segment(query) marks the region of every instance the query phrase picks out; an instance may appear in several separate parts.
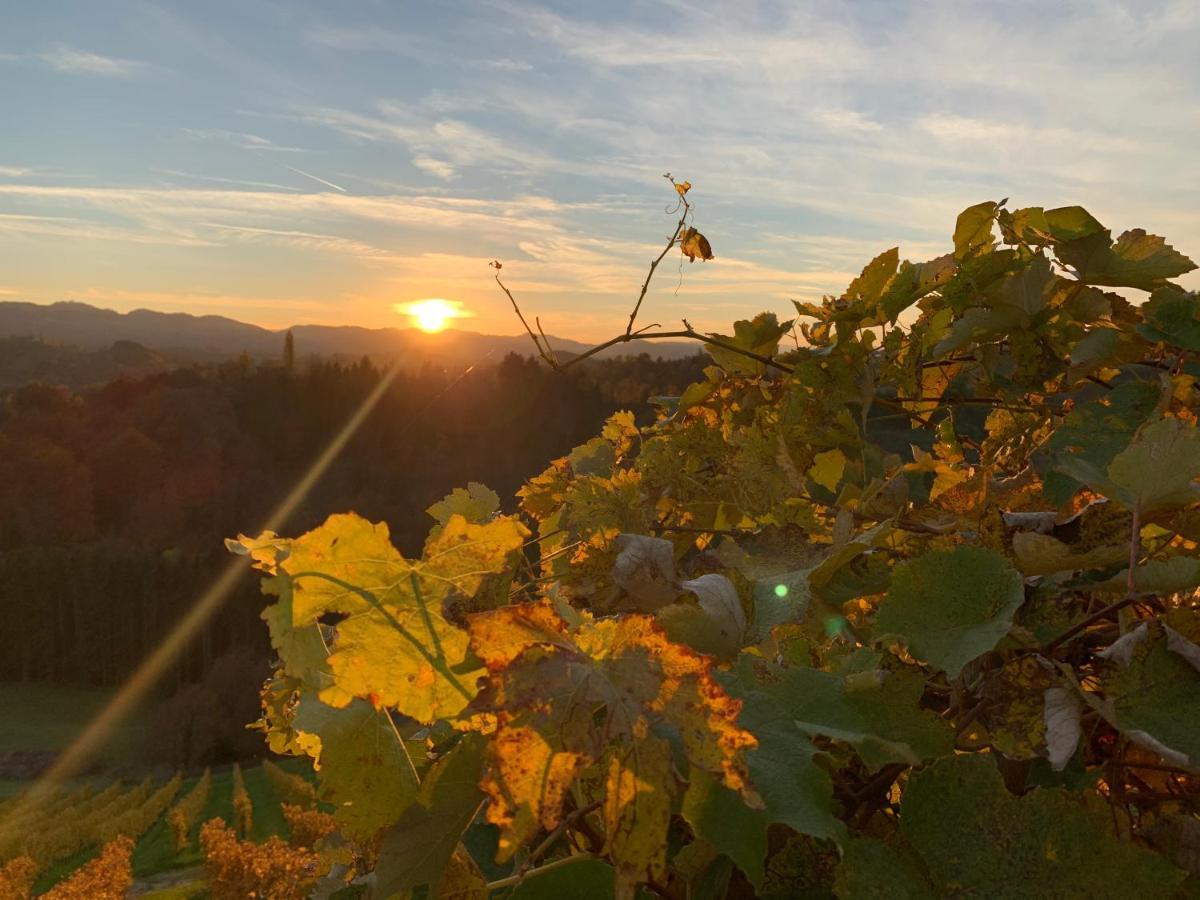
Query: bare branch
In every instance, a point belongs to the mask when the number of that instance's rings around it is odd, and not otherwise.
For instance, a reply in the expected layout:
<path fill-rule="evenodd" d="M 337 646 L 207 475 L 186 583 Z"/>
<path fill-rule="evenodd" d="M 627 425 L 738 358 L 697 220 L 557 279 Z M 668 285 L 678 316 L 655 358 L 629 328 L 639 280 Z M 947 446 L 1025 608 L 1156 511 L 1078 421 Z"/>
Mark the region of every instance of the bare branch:
<path fill-rule="evenodd" d="M 493 260 L 490 264 L 496 271 L 495 278 L 496 282 L 508 297 L 520 321 L 534 343 L 540 357 L 554 368 L 558 368 L 556 360 L 548 353 L 548 346 L 544 349 L 538 337 L 530 327 L 524 317 L 512 293 L 502 281 L 499 273 L 502 266 L 498 260 Z"/>

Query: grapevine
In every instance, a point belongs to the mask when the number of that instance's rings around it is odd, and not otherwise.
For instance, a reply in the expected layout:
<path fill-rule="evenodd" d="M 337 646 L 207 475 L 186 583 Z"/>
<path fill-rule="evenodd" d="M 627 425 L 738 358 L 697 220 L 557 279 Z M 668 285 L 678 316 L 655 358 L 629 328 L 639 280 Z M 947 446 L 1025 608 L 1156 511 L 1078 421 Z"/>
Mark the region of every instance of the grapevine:
<path fill-rule="evenodd" d="M 502 514 L 495 495 L 473 486 L 430 508 L 434 523 L 419 559 L 401 556 L 384 525 L 343 513 L 293 540 L 269 533 L 227 542 L 264 574 L 265 619 L 280 663 L 263 692 L 263 728 L 273 751 L 311 757 L 341 837 L 371 863 L 376 896 L 420 889 L 476 895 L 515 888 L 528 898 L 587 881 L 614 894 L 823 896 L 1183 897 L 1200 879 L 1194 847 L 1200 803 L 1200 298 L 1171 281 L 1196 267 L 1162 238 L 1134 228 L 1116 237 L 1081 207 L 1012 209 L 985 201 L 958 216 L 950 253 L 922 262 L 901 261 L 896 247 L 879 254 L 839 296 L 797 303 L 793 322 L 766 313 L 734 324 L 731 334 L 633 329 L 646 286 L 624 333 L 600 346 L 670 336 L 700 340 L 714 364 L 645 428 L 626 413 L 524 485 L 517 514 Z M 709 260 L 684 181 L 675 187 L 685 207 L 667 248 Z M 548 365 L 563 362 L 529 329 Z"/>
<path fill-rule="evenodd" d="M 232 799 L 235 816 L 234 831 L 245 837 L 249 837 L 253 826 L 253 802 L 246 788 L 241 766 L 235 762 L 232 769 Z"/>
<path fill-rule="evenodd" d="M 168 822 L 171 828 L 177 850 L 182 851 L 192 844 L 192 831 L 207 803 L 211 792 L 212 782 L 211 770 L 206 768 L 202 776 L 193 787 L 171 810 L 168 816 Z"/>

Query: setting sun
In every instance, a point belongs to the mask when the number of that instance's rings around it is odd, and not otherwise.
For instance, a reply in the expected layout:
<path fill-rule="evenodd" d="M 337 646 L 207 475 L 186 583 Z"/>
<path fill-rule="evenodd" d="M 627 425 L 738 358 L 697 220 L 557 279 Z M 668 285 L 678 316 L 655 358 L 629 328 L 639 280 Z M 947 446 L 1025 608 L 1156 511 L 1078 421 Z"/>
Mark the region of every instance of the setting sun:
<path fill-rule="evenodd" d="M 435 333 L 444 330 L 452 319 L 468 317 L 470 314 L 462 306 L 461 301 L 450 301 L 439 298 L 432 298 L 394 306 L 396 311 L 409 316 L 412 325 L 428 333 Z"/>

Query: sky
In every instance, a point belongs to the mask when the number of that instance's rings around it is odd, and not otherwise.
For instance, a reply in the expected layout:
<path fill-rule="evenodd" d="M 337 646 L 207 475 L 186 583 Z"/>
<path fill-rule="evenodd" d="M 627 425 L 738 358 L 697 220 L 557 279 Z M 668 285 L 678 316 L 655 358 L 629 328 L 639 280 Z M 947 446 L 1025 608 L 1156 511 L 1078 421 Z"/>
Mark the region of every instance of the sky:
<path fill-rule="evenodd" d="M 674 228 L 667 172 L 691 182 L 696 225 L 711 241 L 716 260 L 691 265 L 672 253 L 659 269 L 641 321 L 724 330 L 735 319 L 840 292 L 872 256 L 894 245 L 913 261 L 947 252 L 956 213 L 970 204 L 1009 197 L 1009 206 L 1082 204 L 1115 232 L 1142 226 L 1200 261 L 1200 6 L 1195 0 L 1044 2 L 636 2 L 577 3 L 248 0 L 79 2 L 0 0 L 0 300 L 78 300 L 123 311 L 138 308 L 223 315 L 276 328 L 298 323 L 405 325 L 393 306 L 436 296 L 460 302 L 474 315 L 457 327 L 508 335 L 521 330 L 487 263 L 495 257 L 524 311 L 552 334 L 595 341 L 621 332 L 646 270 Z"/>

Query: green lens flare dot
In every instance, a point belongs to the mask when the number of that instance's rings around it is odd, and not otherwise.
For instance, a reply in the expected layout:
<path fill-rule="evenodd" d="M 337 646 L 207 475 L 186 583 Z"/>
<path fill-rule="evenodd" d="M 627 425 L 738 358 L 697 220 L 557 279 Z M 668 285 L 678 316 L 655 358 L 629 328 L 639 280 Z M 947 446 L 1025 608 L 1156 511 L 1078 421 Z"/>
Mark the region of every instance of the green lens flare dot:
<path fill-rule="evenodd" d="M 842 633 L 847 623 L 843 617 L 837 616 L 827 618 L 824 624 L 826 632 L 829 637 L 834 637 Z"/>
<path fill-rule="evenodd" d="M 782 598 L 786 597 L 789 593 L 787 585 L 782 584 L 777 584 L 774 589 L 774 592 L 777 597 Z"/>

